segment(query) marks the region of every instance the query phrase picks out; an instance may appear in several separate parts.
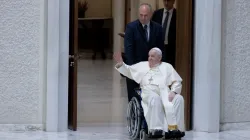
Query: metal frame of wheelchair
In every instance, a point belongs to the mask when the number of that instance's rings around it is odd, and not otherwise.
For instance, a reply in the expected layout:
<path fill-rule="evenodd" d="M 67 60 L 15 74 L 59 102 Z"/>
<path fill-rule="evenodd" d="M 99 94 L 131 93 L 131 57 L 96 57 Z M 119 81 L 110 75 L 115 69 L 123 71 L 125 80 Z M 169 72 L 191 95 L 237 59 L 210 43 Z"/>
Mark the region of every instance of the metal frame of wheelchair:
<path fill-rule="evenodd" d="M 143 125 L 143 121 L 145 121 L 143 113 L 143 110 L 140 103 L 136 97 L 133 97 L 129 103 L 128 105 L 127 112 L 127 116 L 128 130 L 130 139 L 135 140 L 138 138 L 142 139 L 140 140 L 145 140 L 142 138 L 146 137 L 146 133 L 144 129 L 140 129 L 144 127 Z M 140 95 L 140 90 L 138 89 L 134 90 Z"/>
<path fill-rule="evenodd" d="M 146 121 L 144 117 L 143 110 L 143 109 L 140 102 L 136 97 L 133 97 L 129 103 L 128 105 L 127 112 L 127 125 L 130 139 L 135 140 L 136 140 L 139 138 L 140 140 L 144 140 L 148 139 L 148 129 Z M 141 99 L 141 90 L 139 89 L 135 89 L 135 92 L 139 95 L 140 101 Z M 171 139 L 175 139 L 179 140 L 182 138 L 169 138 Z M 164 136 L 161 138 L 165 138 Z M 153 139 L 152 137 L 151 139 Z"/>

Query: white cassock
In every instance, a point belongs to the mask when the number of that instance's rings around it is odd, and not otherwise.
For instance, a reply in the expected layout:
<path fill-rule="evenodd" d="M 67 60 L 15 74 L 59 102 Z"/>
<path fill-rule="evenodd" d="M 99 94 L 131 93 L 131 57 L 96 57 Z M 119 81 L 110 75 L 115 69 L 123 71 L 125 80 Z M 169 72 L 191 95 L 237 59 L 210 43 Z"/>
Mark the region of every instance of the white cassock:
<path fill-rule="evenodd" d="M 116 69 L 122 74 L 127 77 L 133 80 L 139 84 L 142 91 L 141 95 L 142 99 L 141 103 L 143 108 L 144 114 L 149 130 L 156 129 L 164 130 L 166 133 L 169 130 L 174 130 L 178 129 L 183 132 L 185 131 L 184 116 L 184 101 L 182 96 L 180 95 L 182 86 L 181 82 L 183 82 L 181 78 L 175 70 L 170 64 L 163 62 L 159 65 L 150 69 L 148 61 L 144 61 L 130 66 L 123 63 L 123 65 L 119 67 L 116 64 Z M 172 102 L 169 102 L 168 95 L 171 91 L 176 93 L 176 94 Z"/>

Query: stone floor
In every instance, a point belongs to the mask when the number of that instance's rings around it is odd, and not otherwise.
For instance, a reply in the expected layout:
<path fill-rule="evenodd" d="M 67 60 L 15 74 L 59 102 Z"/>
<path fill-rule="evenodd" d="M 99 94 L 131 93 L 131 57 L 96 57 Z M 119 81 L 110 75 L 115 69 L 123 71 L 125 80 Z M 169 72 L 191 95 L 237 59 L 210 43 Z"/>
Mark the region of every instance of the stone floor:
<path fill-rule="evenodd" d="M 126 128 L 122 127 L 82 127 L 77 129 L 79 130 L 75 132 L 70 131 L 66 132 L 13 132 L 0 132 L 0 140 L 129 140 Z M 187 132 L 186 136 L 181 140 L 249 140 L 250 138 L 250 131 L 228 131 L 226 132 L 215 133 L 195 132 Z"/>
<path fill-rule="evenodd" d="M 86 123 L 123 123 L 125 119 L 126 114 L 125 114 L 127 106 L 127 97 L 126 92 L 125 79 L 120 76 L 118 72 L 114 70 L 114 64 L 112 60 L 97 60 L 93 61 L 93 60 L 80 59 L 78 62 L 78 112 L 77 110 L 78 118 L 78 126 L 82 126 Z"/>

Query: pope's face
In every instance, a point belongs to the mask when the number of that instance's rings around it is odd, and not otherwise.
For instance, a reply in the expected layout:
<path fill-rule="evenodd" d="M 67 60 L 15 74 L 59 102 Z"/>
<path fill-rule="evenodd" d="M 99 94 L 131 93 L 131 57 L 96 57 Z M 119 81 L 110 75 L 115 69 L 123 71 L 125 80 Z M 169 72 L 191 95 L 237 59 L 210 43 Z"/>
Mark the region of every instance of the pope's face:
<path fill-rule="evenodd" d="M 161 59 L 161 58 L 158 54 L 157 56 L 157 52 L 155 50 L 151 50 L 149 53 L 149 55 L 148 59 L 149 65 L 150 67 L 154 67 L 156 65 L 160 63 Z"/>

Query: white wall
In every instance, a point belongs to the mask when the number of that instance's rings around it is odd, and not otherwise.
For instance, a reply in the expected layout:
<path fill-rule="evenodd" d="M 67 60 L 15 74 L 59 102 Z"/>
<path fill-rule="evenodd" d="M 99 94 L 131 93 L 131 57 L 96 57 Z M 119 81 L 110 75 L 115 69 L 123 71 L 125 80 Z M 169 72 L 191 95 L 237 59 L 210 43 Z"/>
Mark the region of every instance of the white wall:
<path fill-rule="evenodd" d="M 0 64 L 0 115 L 0 129 L 41 129 L 44 120 L 43 116 L 44 88 L 44 43 L 44 25 L 43 21 L 44 13 L 44 0 L 17 0 L 13 1 L 7 0 L 1 0 L 0 9 L 0 57 L 1 55 Z M 20 124 L 15 126 L 14 125 L 2 126 L 5 124 Z M 36 127 L 30 127 L 31 124 Z"/>
<path fill-rule="evenodd" d="M 221 110 L 221 130 L 238 129 L 250 129 L 250 109 L 249 111 L 250 103 L 250 41 L 250 0 L 223 0 L 222 15 L 223 18 L 222 23 L 222 73 L 222 87 Z"/>

